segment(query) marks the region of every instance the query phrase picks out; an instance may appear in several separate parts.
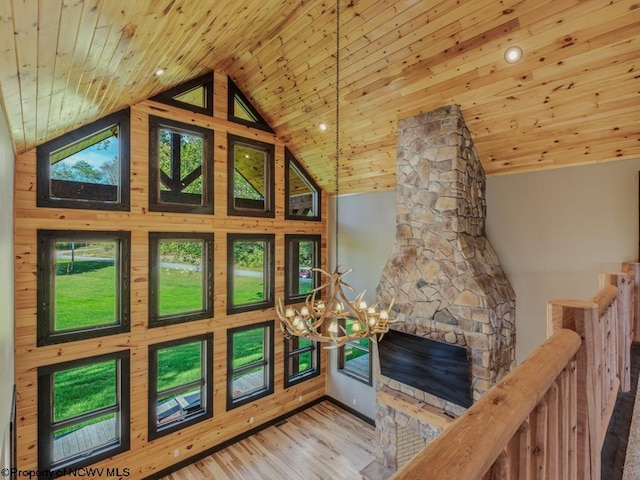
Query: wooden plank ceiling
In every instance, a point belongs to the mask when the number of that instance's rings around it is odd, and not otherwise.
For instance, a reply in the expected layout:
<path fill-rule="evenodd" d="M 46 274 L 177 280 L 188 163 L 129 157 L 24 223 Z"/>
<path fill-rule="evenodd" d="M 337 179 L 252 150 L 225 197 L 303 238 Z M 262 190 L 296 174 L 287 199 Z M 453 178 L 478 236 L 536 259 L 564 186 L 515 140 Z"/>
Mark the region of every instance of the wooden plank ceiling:
<path fill-rule="evenodd" d="M 341 192 L 363 192 L 395 188 L 396 119 L 451 103 L 460 105 L 487 173 L 491 175 L 640 157 L 640 0 L 403 0 L 341 0 L 341 132 Z M 131 0 L 0 0 L 0 89 L 16 151 L 22 152 L 91 120 L 130 105 L 209 70 L 220 69 L 229 74 L 324 189 L 334 190 L 335 52 L 335 4 L 329 0 L 247 0 L 241 1 Z M 502 61 L 505 48 L 514 43 L 524 48 L 524 59 L 513 66 Z M 159 65 L 168 70 L 161 78 L 152 74 Z M 325 134 L 316 127 L 321 120 L 330 124 Z"/>

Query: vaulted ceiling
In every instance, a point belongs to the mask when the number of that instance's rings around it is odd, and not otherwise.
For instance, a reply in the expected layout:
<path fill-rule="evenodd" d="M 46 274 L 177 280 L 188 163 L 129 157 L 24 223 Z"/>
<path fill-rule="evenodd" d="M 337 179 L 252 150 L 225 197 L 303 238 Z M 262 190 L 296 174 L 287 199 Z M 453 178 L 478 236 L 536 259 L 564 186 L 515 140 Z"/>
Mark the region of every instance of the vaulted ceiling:
<path fill-rule="evenodd" d="M 636 0 L 386 0 L 340 0 L 341 192 L 365 192 L 395 187 L 396 120 L 451 103 L 460 105 L 487 174 L 492 175 L 640 157 L 640 2 Z M 332 192 L 334 183 L 335 100 L 335 3 L 321 0 L 135 0 L 0 0 L 0 90 L 16 151 L 20 153 L 73 128 L 144 99 L 210 70 L 219 69 L 229 74 L 322 187 Z M 514 43 L 524 50 L 524 58 L 516 64 L 504 63 L 503 52 Z M 317 128 L 321 120 L 330 126 L 325 134 Z M 163 77 L 153 76 L 157 67 L 167 68 Z"/>

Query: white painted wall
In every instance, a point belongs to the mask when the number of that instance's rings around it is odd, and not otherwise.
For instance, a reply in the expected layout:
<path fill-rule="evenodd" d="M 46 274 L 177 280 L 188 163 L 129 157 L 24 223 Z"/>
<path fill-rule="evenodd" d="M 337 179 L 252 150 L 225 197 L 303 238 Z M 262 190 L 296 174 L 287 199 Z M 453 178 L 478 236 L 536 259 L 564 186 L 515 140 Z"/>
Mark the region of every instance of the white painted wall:
<path fill-rule="evenodd" d="M 375 291 L 380 275 L 392 249 L 395 237 L 395 192 L 384 192 L 363 195 L 341 196 L 339 200 L 339 263 L 346 268 L 351 268 L 355 270 L 345 277 L 345 281 L 351 285 L 357 294 L 366 289 L 365 300 L 370 304 L 375 303 Z M 336 351 L 331 351 L 329 357 L 328 374 L 328 395 L 353 408 L 370 418 L 375 419 L 375 392 L 373 388 L 338 372 Z M 334 203 L 330 201 L 329 262 L 332 269 L 335 262 L 335 234 L 333 230 L 334 224 Z"/>
<path fill-rule="evenodd" d="M 14 322 L 14 279 L 13 256 L 13 184 L 15 156 L 6 121 L 4 112 L 0 107 L 0 469 L 9 467 L 9 427 L 12 396 L 14 381 L 14 348 L 13 344 Z"/>
<path fill-rule="evenodd" d="M 548 300 L 556 298 L 590 299 L 598 289 L 598 273 L 619 271 L 621 261 L 638 261 L 638 174 L 640 163 L 640 159 L 489 178 L 487 182 L 487 234 L 516 293 L 517 357 L 519 363 L 546 339 L 546 308 Z"/>
<path fill-rule="evenodd" d="M 505 176 L 487 178 L 487 215 L 486 232 L 516 293 L 517 360 L 521 363 L 546 337 L 546 301 L 555 298 L 589 299 L 598 290 L 598 272 L 619 271 L 621 261 L 638 261 L 638 174 L 640 163 L 640 159 Z M 355 270 L 347 279 L 357 292 L 367 289 L 367 302 L 372 300 L 383 267 L 390 253 L 395 237 L 395 191 L 340 197 L 339 262 Z M 335 359 L 332 355 L 329 367 L 328 394 L 348 405 L 355 408 L 372 419 L 375 415 L 375 401 L 373 389 L 337 373 Z M 330 232 L 330 252 L 334 235 Z"/>

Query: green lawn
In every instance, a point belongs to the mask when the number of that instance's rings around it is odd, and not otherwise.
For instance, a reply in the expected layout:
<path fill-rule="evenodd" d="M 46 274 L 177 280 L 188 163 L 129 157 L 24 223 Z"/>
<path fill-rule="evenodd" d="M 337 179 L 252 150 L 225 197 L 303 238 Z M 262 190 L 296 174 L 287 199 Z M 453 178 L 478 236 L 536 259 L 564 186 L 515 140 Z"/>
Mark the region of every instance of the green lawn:
<path fill-rule="evenodd" d="M 68 260 L 59 259 L 57 263 L 56 282 L 56 329 L 64 329 L 95 326 L 115 323 L 115 268 L 112 262 L 92 260 L 75 261 L 72 272 Z M 115 361 L 110 361 L 58 372 L 55 376 L 54 416 L 56 420 L 70 418 L 83 413 L 114 404 L 116 396 L 115 377 Z M 202 293 L 201 273 L 193 271 L 162 268 L 160 278 L 160 311 L 162 315 L 202 309 Z M 158 387 L 160 391 L 198 379 L 201 372 L 200 343 L 192 343 L 163 349 L 158 354 Z M 234 346 L 235 355 L 234 366 L 246 365 L 263 357 L 262 329 L 251 329 L 240 333 L 235 337 Z M 235 276 L 236 301 L 251 302 L 262 300 L 263 280 L 258 277 Z M 300 370 L 308 369 L 308 361 L 301 361 Z M 58 433 L 65 433 L 78 428 L 72 427 Z"/>
<path fill-rule="evenodd" d="M 164 268 L 160 268 L 160 279 L 159 312 L 161 316 L 197 311 L 203 310 L 204 298 L 202 272 L 187 270 Z"/>
<path fill-rule="evenodd" d="M 57 421 L 68 418 L 100 408 L 114 405 L 116 401 L 116 386 L 115 382 L 116 360 L 107 361 L 62 371 L 54 373 L 54 420 Z"/>
<path fill-rule="evenodd" d="M 158 385 L 158 390 L 162 391 L 172 387 L 183 385 L 201 378 L 201 346 L 200 342 L 195 342 L 167 348 L 158 351 L 157 359 Z"/>
<path fill-rule="evenodd" d="M 55 330 L 63 330 L 107 325 L 116 323 L 116 274 L 113 262 L 105 261 L 75 261 L 71 271 L 71 261 L 64 259 L 58 259 L 56 263 L 55 294 Z"/>
<path fill-rule="evenodd" d="M 235 306 L 254 303 L 262 301 L 264 298 L 264 283 L 263 278 L 259 277 L 245 276 L 235 274 L 233 280 L 233 303 Z"/>

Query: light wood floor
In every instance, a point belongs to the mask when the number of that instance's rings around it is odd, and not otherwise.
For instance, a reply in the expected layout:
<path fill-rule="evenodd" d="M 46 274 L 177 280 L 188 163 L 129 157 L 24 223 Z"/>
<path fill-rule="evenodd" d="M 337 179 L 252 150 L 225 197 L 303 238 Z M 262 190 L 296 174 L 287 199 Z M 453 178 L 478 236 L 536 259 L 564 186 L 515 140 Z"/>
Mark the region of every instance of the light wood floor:
<path fill-rule="evenodd" d="M 375 431 L 373 427 L 331 403 L 325 401 L 287 419 L 285 423 L 273 426 L 165 477 L 160 480 L 197 480 L 204 479 L 227 480 L 361 480 L 360 470 L 374 460 Z"/>

